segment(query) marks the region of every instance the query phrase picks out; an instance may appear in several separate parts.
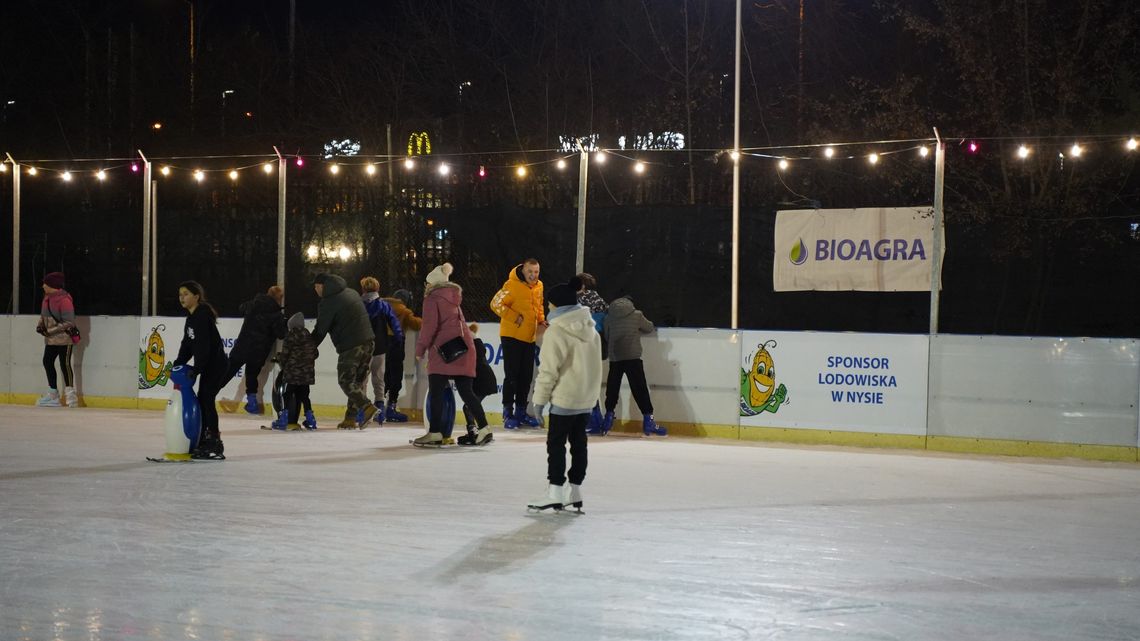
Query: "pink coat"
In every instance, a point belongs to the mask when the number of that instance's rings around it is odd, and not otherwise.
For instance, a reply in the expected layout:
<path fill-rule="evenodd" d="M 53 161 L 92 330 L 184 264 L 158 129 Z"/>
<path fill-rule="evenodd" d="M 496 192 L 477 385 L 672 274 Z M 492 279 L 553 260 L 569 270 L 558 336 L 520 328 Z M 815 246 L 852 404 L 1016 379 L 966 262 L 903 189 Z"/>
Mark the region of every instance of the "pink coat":
<path fill-rule="evenodd" d="M 428 357 L 427 374 L 474 377 L 475 373 L 476 354 L 471 334 L 461 309 L 462 291 L 459 285 L 449 282 L 431 287 L 425 296 L 422 317 L 422 327 L 416 342 L 416 356 L 421 359 L 426 353 Z M 445 363 L 439 353 L 438 347 L 457 336 L 461 336 L 468 347 L 467 353 L 450 363 Z"/>

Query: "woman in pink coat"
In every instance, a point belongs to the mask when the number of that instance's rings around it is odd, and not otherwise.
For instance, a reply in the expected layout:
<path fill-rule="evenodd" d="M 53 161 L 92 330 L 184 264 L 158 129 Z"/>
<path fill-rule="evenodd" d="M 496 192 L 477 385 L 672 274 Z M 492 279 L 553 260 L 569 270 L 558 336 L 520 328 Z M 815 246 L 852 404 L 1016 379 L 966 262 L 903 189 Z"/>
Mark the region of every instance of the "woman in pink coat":
<path fill-rule="evenodd" d="M 450 380 L 454 381 L 460 397 L 474 416 L 477 428 L 458 439 L 459 445 L 483 445 L 493 438 L 479 398 L 473 391 L 476 358 L 483 356 L 476 353 L 471 333 L 461 310 L 462 290 L 458 284 L 448 281 L 453 268 L 449 262 L 434 269 L 427 277 L 422 317 L 422 326 L 416 344 L 416 358 L 421 359 L 426 355 L 428 359 L 427 369 L 429 382 L 430 422 L 428 433 L 414 440 L 416 445 L 440 445 L 443 441 L 443 433 L 449 428 L 441 420 L 443 412 L 443 394 Z M 466 347 L 466 352 L 449 363 L 444 360 L 440 348 L 458 336 Z"/>

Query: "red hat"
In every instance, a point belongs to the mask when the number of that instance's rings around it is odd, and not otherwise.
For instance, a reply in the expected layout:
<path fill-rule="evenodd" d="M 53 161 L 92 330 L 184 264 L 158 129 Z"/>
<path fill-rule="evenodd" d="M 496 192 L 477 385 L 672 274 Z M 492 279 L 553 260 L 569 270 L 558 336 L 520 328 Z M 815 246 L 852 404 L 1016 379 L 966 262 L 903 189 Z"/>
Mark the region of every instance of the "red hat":
<path fill-rule="evenodd" d="M 45 275 L 43 280 L 43 284 L 54 289 L 64 289 L 65 277 L 63 272 L 52 272 Z"/>

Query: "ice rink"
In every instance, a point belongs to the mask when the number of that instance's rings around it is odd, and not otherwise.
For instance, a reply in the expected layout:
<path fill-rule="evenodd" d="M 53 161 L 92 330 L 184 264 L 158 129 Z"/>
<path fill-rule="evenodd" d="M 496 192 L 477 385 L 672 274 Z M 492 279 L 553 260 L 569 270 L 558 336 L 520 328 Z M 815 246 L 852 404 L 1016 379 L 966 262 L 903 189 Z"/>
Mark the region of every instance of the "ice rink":
<path fill-rule="evenodd" d="M 157 412 L 0 406 L 0 639 L 400 640 L 761 639 L 1140 639 L 1140 465 L 958 456 L 922 452 L 780 446 L 674 438 L 650 440 L 622 435 L 591 439 L 584 514 L 526 514 L 525 505 L 545 489 L 544 433 L 501 433 L 487 448 L 423 450 L 407 445 L 422 426 L 337 432 L 329 419 L 314 433 L 262 432 L 257 418 L 222 416 L 228 461 L 154 465 L 143 458 L 164 451 L 162 415 Z"/>

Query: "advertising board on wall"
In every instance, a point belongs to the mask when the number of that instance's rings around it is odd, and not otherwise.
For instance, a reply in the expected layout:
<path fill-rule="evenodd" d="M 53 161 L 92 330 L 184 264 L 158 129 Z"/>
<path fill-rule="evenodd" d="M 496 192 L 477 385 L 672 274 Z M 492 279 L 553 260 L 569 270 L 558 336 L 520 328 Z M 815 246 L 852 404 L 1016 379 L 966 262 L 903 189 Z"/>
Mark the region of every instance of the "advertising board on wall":
<path fill-rule="evenodd" d="M 926 416 L 928 338 L 923 335 L 876 335 L 837 333 L 771 332 L 749 330 L 743 333 L 739 371 L 741 392 L 738 400 L 741 427 L 774 427 L 917 435 L 925 434 Z"/>

